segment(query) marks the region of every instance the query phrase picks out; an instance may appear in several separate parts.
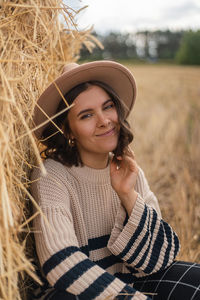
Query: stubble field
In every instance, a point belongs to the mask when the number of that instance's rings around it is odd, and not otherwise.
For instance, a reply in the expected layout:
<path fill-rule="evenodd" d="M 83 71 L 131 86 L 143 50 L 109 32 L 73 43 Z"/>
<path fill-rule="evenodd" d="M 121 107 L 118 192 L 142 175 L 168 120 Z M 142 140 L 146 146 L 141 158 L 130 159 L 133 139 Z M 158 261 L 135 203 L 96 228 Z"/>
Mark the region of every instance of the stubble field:
<path fill-rule="evenodd" d="M 134 140 L 131 146 L 134 150 L 138 164 L 142 167 L 148 179 L 151 188 L 158 198 L 161 208 L 163 218 L 170 223 L 179 236 L 181 243 L 181 250 L 177 259 L 200 262 L 200 67 L 185 67 L 161 65 L 133 65 L 127 64 L 127 66 L 134 74 L 137 82 L 138 92 L 135 106 L 129 118 L 130 123 L 134 133 Z"/>

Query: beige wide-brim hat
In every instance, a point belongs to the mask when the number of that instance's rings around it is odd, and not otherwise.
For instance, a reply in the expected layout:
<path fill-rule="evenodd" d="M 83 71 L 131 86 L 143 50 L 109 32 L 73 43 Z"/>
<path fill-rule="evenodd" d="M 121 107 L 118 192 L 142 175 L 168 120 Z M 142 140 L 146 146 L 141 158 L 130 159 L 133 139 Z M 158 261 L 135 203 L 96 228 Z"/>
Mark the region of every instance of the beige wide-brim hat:
<path fill-rule="evenodd" d="M 52 118 L 56 113 L 59 103 L 64 95 L 74 87 L 82 83 L 89 81 L 99 81 L 105 83 L 111 87 L 117 94 L 121 100 L 124 104 L 126 111 L 126 115 L 127 117 L 134 104 L 136 96 L 136 85 L 135 80 L 131 72 L 124 66 L 118 63 L 112 61 L 108 61 L 97 61 L 86 63 L 80 65 L 75 63 L 71 63 L 65 66 L 61 75 L 53 82 L 52 82 L 39 98 L 35 107 L 34 112 L 33 120 L 36 127 L 37 127 L 44 122 L 47 121 L 48 117 Z M 34 131 L 35 135 L 39 140 L 42 136 L 42 131 L 48 126 L 49 122 Z"/>

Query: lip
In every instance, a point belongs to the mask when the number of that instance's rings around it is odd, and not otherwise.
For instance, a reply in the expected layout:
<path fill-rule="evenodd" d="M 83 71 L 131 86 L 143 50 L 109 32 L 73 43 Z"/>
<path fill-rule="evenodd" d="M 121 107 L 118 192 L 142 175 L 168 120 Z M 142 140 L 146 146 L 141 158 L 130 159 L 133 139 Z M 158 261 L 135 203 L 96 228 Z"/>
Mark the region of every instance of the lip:
<path fill-rule="evenodd" d="M 115 131 L 115 127 L 101 134 L 95 135 L 98 137 L 110 136 L 114 134 L 116 130 Z"/>

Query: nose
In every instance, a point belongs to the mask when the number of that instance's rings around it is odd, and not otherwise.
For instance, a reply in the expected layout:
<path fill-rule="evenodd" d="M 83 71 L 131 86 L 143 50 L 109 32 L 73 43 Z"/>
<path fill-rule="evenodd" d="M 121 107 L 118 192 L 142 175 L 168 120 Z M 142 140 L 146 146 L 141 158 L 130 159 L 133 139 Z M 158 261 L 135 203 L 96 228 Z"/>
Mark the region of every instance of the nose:
<path fill-rule="evenodd" d="M 97 117 L 97 127 L 104 127 L 108 126 L 111 122 L 109 118 L 103 113 L 99 113 Z"/>

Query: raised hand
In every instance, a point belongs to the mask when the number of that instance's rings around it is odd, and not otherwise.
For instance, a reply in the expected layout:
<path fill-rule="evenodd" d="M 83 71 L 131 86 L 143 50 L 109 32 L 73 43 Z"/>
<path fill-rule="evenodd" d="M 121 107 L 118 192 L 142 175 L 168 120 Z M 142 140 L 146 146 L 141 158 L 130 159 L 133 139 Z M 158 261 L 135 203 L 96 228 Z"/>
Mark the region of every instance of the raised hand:
<path fill-rule="evenodd" d="M 117 158 L 118 162 L 112 161 L 110 165 L 110 169 L 111 183 L 113 188 L 116 192 L 118 195 L 120 199 L 122 204 L 127 211 L 128 214 L 130 215 L 133 208 L 136 200 L 137 198 L 137 194 L 135 191 L 135 186 L 138 174 L 138 169 L 137 164 L 135 160 L 134 152 L 129 148 L 127 148 L 124 153 L 123 156 L 118 156 Z"/>

